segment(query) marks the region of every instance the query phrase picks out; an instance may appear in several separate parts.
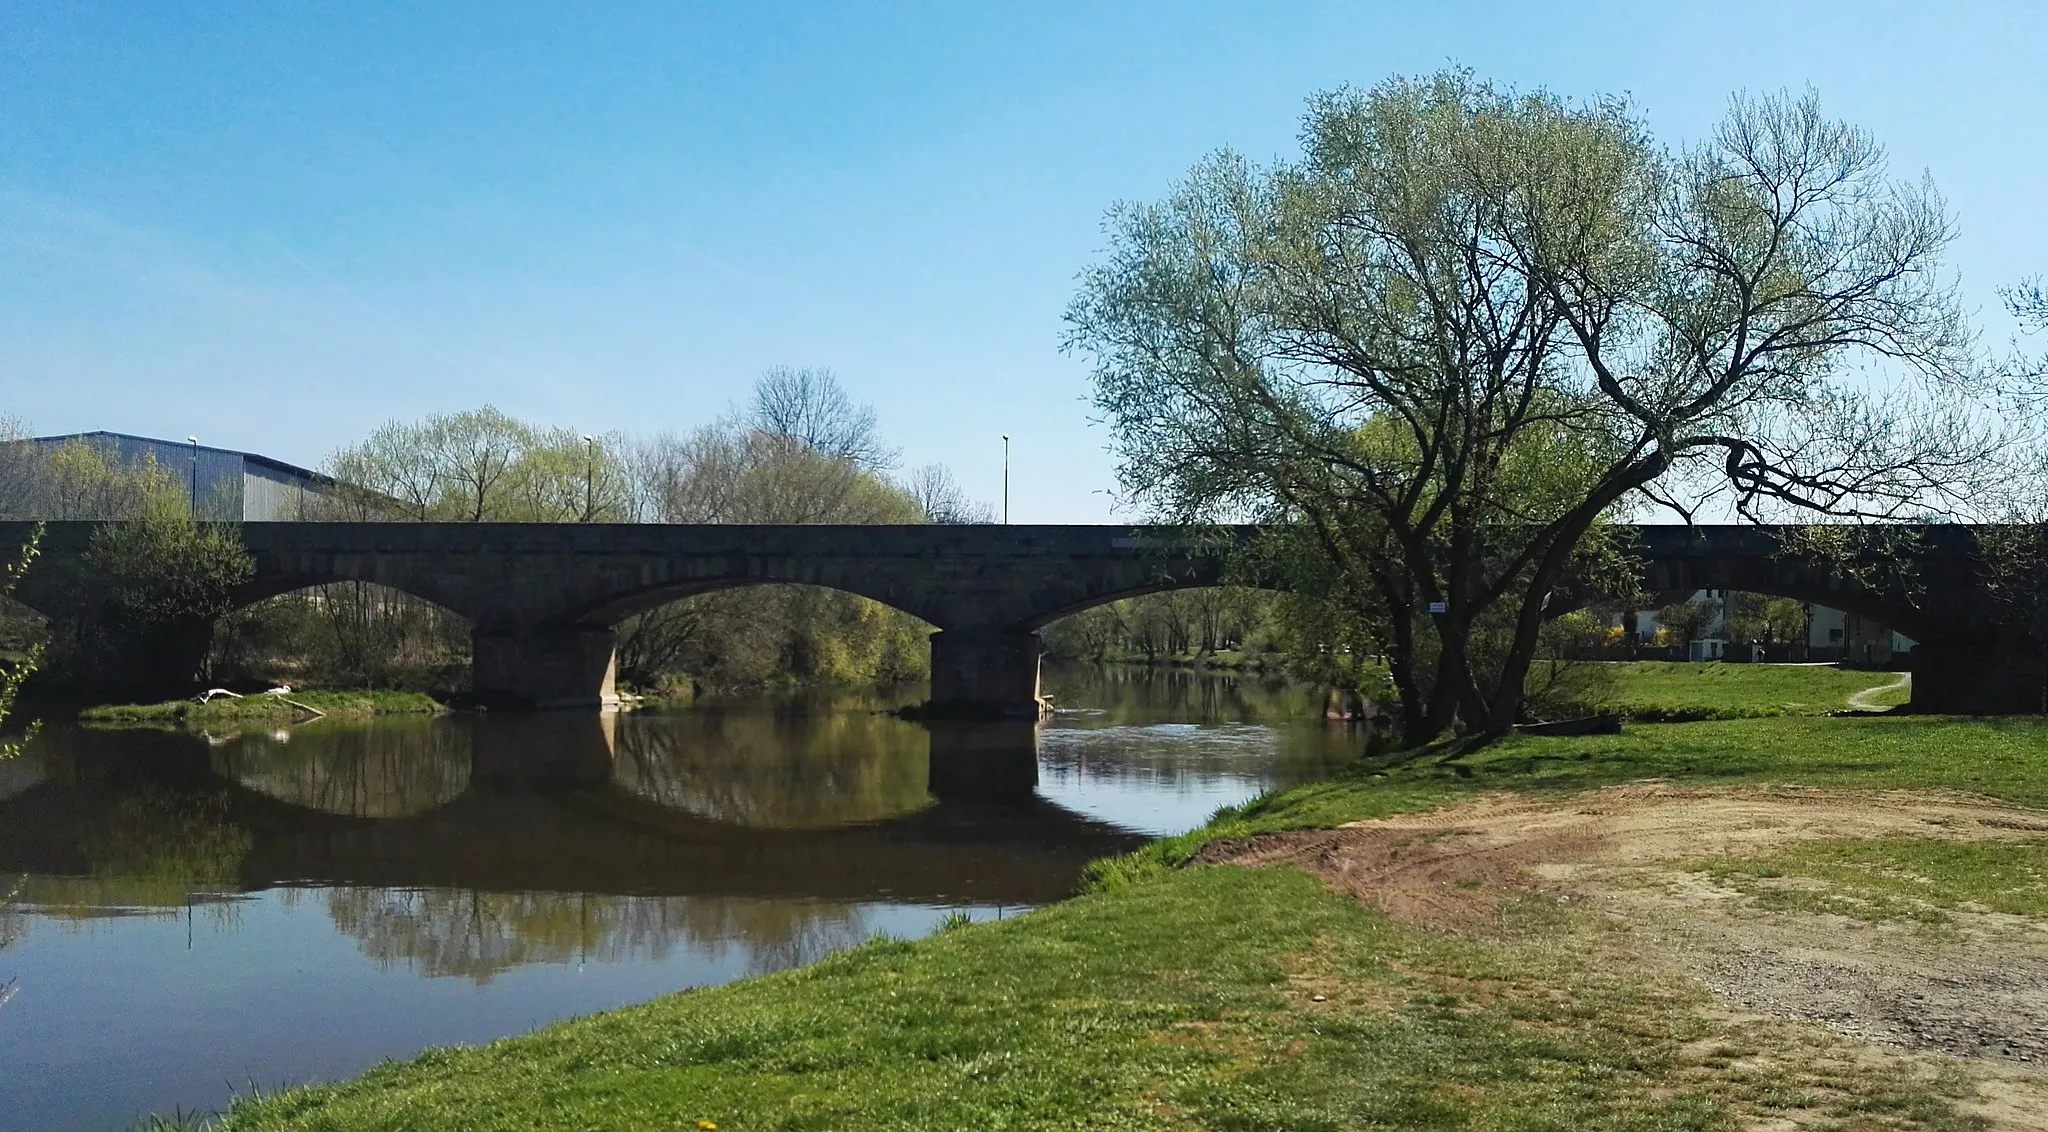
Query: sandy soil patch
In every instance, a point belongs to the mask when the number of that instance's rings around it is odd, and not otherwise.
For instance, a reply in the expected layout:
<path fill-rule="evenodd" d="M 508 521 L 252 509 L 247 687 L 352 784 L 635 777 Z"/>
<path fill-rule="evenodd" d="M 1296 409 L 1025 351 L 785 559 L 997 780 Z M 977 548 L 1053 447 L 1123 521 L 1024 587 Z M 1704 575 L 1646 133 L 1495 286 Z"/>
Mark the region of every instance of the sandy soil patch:
<path fill-rule="evenodd" d="M 2000 1063 L 2042 1104 L 2042 1125 L 1996 1123 L 2010 1128 L 2048 1125 L 2048 924 L 2014 917 L 1956 913 L 1954 928 L 1933 934 L 1908 924 L 1866 923 L 1829 915 L 1761 911 L 1738 892 L 1718 886 L 1689 866 L 1716 855 L 1758 855 L 1807 842 L 1886 838 L 1974 841 L 2048 838 L 2048 814 L 1949 791 L 1857 791 L 1769 787 L 1713 789 L 1644 782 L 1559 800 L 1495 793 L 1449 808 L 1328 830 L 1269 835 L 1208 846 L 1197 863 L 1296 864 L 1398 919 L 1450 930 L 1483 932 L 1503 923 L 1504 902 L 1534 894 L 1593 907 L 1628 932 L 1628 953 L 1684 970 L 1740 1011 L 1819 1024 L 1849 1038 Z"/>

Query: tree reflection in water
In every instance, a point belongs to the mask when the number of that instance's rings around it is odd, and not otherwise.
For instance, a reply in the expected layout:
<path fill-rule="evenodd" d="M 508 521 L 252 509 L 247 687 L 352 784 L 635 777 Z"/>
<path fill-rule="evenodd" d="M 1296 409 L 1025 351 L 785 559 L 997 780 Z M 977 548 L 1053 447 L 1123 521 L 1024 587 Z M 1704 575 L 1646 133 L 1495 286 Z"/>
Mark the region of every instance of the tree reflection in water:
<path fill-rule="evenodd" d="M 89 872 L 83 876 L 30 875 L 22 877 L 5 908 L 6 921 L 0 932 L 11 939 L 27 933 L 33 914 L 76 924 L 102 919 L 137 916 L 175 917 L 202 909 L 216 927 L 236 924 L 240 872 L 254 842 L 248 832 L 230 820 L 225 794 L 174 790 L 152 786 L 118 800 L 79 838 L 78 847 Z"/>
<path fill-rule="evenodd" d="M 46 771 L 39 751 L 32 748 L 13 758 L 0 758 L 0 800 L 4 800 L 41 784 L 46 779 Z"/>
<path fill-rule="evenodd" d="M 410 817 L 446 804 L 468 788 L 471 773 L 472 729 L 429 717 L 402 717 L 336 726 L 309 725 L 293 730 L 238 735 L 213 751 L 214 772 L 283 802 L 341 816 L 384 819 Z"/>
<path fill-rule="evenodd" d="M 1134 725 L 1165 722 L 1196 723 L 1222 722 L 1288 724 L 1322 718 L 1321 691 L 1274 676 L 1184 668 L 1046 661 L 1043 681 L 1055 704 L 1087 704 L 1086 710 L 1059 713 L 1059 726 Z"/>
<path fill-rule="evenodd" d="M 754 828 L 817 829 L 880 821 L 914 812 L 928 804 L 928 740 L 920 727 L 889 716 L 860 711 L 810 712 L 799 708 L 778 711 L 759 708 L 621 716 L 612 781 L 621 789 L 665 807 L 723 823 Z"/>
<path fill-rule="evenodd" d="M 802 901 L 719 897 L 645 897 L 543 892 L 501 893 L 432 889 L 341 888 L 324 891 L 329 915 L 336 927 L 357 940 L 365 955 L 385 966 L 403 964 L 426 975 L 462 977 L 482 985 L 504 971 L 529 963 L 661 961 L 680 945 L 715 960 L 741 948 L 750 974 L 806 964 L 865 939 L 869 933 L 859 906 Z"/>

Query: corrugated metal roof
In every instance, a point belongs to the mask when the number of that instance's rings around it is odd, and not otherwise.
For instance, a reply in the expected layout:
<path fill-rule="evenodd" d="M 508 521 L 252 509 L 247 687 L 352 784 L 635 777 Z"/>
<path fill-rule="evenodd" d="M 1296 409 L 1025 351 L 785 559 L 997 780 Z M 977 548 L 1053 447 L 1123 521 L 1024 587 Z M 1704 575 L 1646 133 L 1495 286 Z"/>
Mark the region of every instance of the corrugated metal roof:
<path fill-rule="evenodd" d="M 336 481 L 327 475 L 261 454 L 191 443 L 183 440 L 168 440 L 102 430 L 30 438 L 30 442 L 42 444 L 101 438 L 130 441 L 182 450 L 196 450 L 211 453 L 238 457 L 248 462 L 321 485 L 333 485 Z"/>

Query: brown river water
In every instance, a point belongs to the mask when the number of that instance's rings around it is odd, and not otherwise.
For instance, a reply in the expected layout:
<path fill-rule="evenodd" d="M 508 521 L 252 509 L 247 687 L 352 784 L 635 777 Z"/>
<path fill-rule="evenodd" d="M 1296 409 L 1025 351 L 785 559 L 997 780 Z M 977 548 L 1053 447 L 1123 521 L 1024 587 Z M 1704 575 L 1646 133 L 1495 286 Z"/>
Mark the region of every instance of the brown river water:
<path fill-rule="evenodd" d="M 561 1019 L 810 962 L 879 933 L 915 938 L 957 913 L 980 919 L 1014 915 L 1072 893 L 1086 862 L 1201 823 L 1217 807 L 1319 777 L 1354 754 L 1355 738 L 1317 719 L 1321 702 L 1303 689 L 1249 677 L 1049 665 L 1046 686 L 1062 709 L 1047 725 L 913 725 L 876 710 L 920 698 L 921 690 L 718 700 L 667 713 L 442 716 L 235 733 L 91 730 L 52 721 L 19 759 L 0 764 L 0 1013 L 0 1129 L 127 1129 L 150 1113 L 212 1113 L 238 1092 L 347 1077 L 431 1046 L 488 1041 Z"/>

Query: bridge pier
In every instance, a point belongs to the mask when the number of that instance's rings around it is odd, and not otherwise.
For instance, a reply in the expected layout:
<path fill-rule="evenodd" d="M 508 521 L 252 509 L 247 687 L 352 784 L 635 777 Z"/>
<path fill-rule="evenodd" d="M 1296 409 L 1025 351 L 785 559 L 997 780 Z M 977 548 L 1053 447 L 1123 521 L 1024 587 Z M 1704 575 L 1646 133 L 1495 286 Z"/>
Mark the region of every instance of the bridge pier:
<path fill-rule="evenodd" d="M 2020 640 L 1996 639 L 1968 643 L 1917 642 L 1912 653 L 1912 691 L 1910 709 L 1917 713 L 1977 715 L 2048 714 L 2048 669 L 2039 653 Z"/>
<path fill-rule="evenodd" d="M 616 707 L 616 633 L 614 629 L 577 626 L 505 630 L 479 626 L 473 630 L 473 692 L 479 700 L 533 708 Z"/>
<path fill-rule="evenodd" d="M 1049 710 L 1040 693 L 1040 669 L 1041 641 L 1035 632 L 1019 632 L 946 630 L 930 636 L 931 715 L 1035 721 Z"/>

